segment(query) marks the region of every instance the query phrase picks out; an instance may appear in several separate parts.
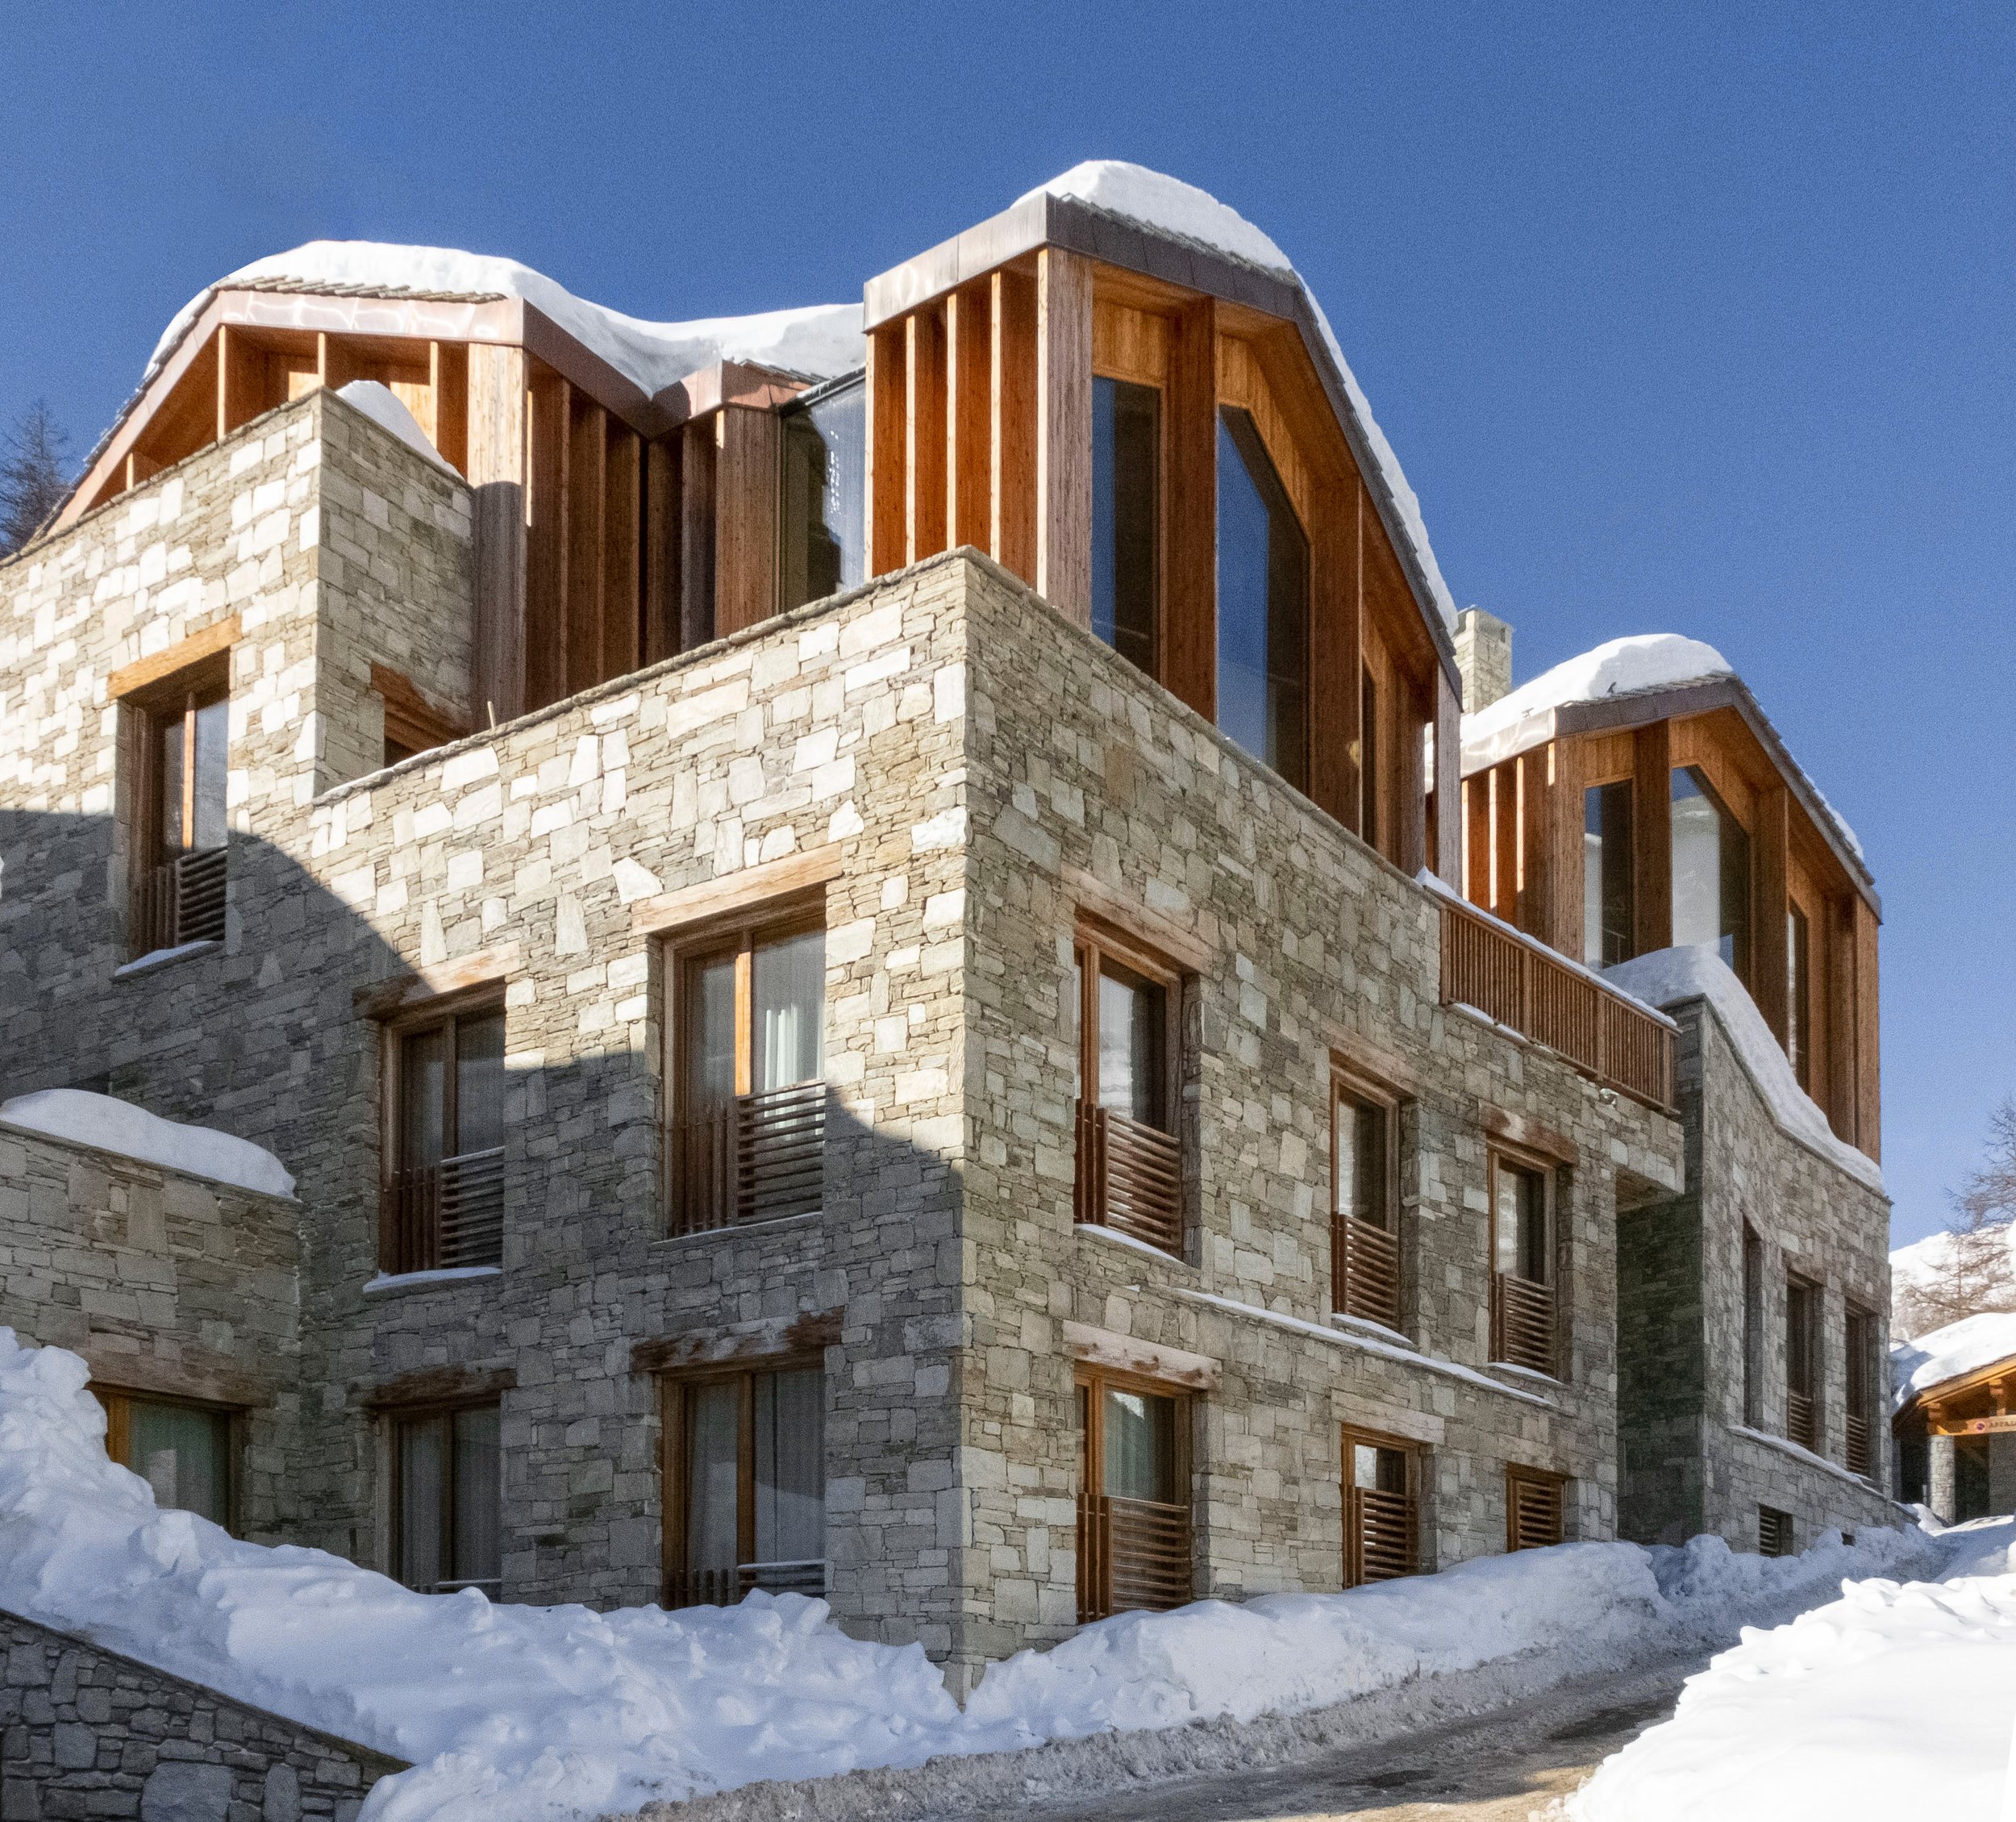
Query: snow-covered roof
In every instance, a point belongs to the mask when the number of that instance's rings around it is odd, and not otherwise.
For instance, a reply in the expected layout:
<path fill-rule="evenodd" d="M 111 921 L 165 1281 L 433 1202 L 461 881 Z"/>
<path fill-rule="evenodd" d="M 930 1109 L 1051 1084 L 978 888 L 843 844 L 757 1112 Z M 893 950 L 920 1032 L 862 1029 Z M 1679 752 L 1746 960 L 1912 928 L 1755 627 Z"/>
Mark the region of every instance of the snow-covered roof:
<path fill-rule="evenodd" d="M 361 380 L 349 382 L 337 389 L 337 394 L 429 460 L 454 473 L 417 419 L 390 389 L 377 381 Z"/>
<path fill-rule="evenodd" d="M 1112 215 L 1280 276 L 1294 284 L 1307 303 L 1343 386 L 1373 465 L 1401 521 L 1400 527 L 1444 628 L 1454 632 L 1456 606 L 1430 542 L 1419 502 L 1347 361 L 1321 305 L 1288 257 L 1268 236 L 1208 192 L 1177 178 L 1125 161 L 1096 160 L 1083 162 L 1027 193 L 1022 200 L 1043 194 L 1077 200 Z"/>
<path fill-rule="evenodd" d="M 123 1099 L 80 1090 L 57 1089 L 24 1094 L 0 1103 L 0 1124 L 31 1131 L 272 1196 L 292 1196 L 295 1180 L 273 1154 L 255 1144 L 211 1128 L 169 1121 Z"/>
<path fill-rule="evenodd" d="M 2016 1355 L 2016 1313 L 1995 1312 L 1970 1316 L 1914 1340 L 1893 1344 L 1892 1349 L 1893 1406 L 1899 1410 L 1914 1396 Z"/>
<path fill-rule="evenodd" d="M 1705 999 L 1713 1007 L 1740 1059 L 1781 1131 L 1880 1193 L 1885 1188 L 1880 1165 L 1835 1134 L 1823 1112 L 1800 1086 L 1789 1059 L 1739 979 L 1711 948 L 1681 945 L 1654 952 L 1604 969 L 1602 979 L 1638 999 L 1664 1009 L 1690 999 Z"/>
<path fill-rule="evenodd" d="M 1734 668 L 1712 645 L 1676 634 L 1638 634 L 1614 639 L 1560 663 L 1481 711 L 1463 716 L 1463 769 L 1465 773 L 1502 761 L 1554 738 L 1557 711 L 1565 706 L 1650 693 L 1735 674 Z"/>

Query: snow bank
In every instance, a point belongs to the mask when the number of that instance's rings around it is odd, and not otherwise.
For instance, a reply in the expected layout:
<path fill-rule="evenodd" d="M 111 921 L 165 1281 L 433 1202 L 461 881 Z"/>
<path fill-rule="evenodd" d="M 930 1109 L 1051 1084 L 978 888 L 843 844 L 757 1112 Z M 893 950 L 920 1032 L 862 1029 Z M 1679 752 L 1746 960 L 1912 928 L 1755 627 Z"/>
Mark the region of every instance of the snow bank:
<path fill-rule="evenodd" d="M 173 319 L 156 348 L 141 384 L 144 386 L 216 290 L 238 282 L 274 279 L 385 290 L 502 295 L 529 302 L 650 395 L 719 361 L 734 360 L 777 368 L 818 380 L 834 377 L 862 365 L 864 346 L 859 302 L 679 322 L 657 322 L 634 318 L 580 298 L 544 274 L 510 259 L 445 248 L 359 241 L 318 240 L 241 266 L 192 299 Z"/>
<path fill-rule="evenodd" d="M 1831 1822 L 1898 1822 L 1898 1818 L 1938 1816 L 1943 1822 L 1993 1822 L 2002 1816 L 2016 1705 L 2016 1575 L 2008 1573 L 2009 1520 L 1947 1532 L 1945 1580 L 1906 1583 L 1876 1578 L 1847 1584 L 1839 1598 L 1771 1631 L 1753 1631 L 1685 1686 L 1675 1716 L 1611 1757 L 1566 1807 L 1577 1822 L 1784 1822 L 1787 1817 L 1825 1816 Z"/>
<path fill-rule="evenodd" d="M 1321 305 L 1283 252 L 1269 236 L 1207 192 L 1172 177 L 1125 161 L 1102 160 L 1083 162 L 1030 192 L 1073 198 L 1116 215 L 1290 277 L 1306 298 L 1374 461 L 1400 517 L 1402 532 L 1411 547 L 1443 626 L 1454 632 L 1456 609 L 1428 537 L 1419 502 L 1347 361 Z"/>
<path fill-rule="evenodd" d="M 1501 762 L 1554 737 L 1556 711 L 1564 706 L 1642 694 L 1736 674 L 1718 650 L 1702 642 L 1674 634 L 1646 634 L 1614 639 L 1556 665 L 1485 708 L 1463 717 L 1463 773 Z"/>
<path fill-rule="evenodd" d="M 337 394 L 435 464 L 456 475 L 456 472 L 445 461 L 427 433 L 406 407 L 389 387 L 376 381 L 360 380 L 349 382 L 337 389 Z"/>
<path fill-rule="evenodd" d="M 273 1154 L 256 1144 L 211 1128 L 171 1122 L 117 1098 L 78 1090 L 58 1089 L 25 1094 L 0 1103 L 0 1123 L 81 1144 L 196 1176 L 269 1195 L 291 1197 L 295 1180 Z"/>
<path fill-rule="evenodd" d="M 1973 1372 L 2016 1353 L 2016 1313 L 1985 1313 L 1966 1318 L 1912 1340 L 1892 1345 L 1893 1409 L 1900 1409 L 1914 1395 Z"/>
<path fill-rule="evenodd" d="M 1679 946 L 1656 951 L 1605 969 L 1602 979 L 1635 998 L 1664 1009 L 1693 998 L 1705 998 L 1714 1009 L 1739 1056 L 1781 1130 L 1881 1194 L 1885 1187 L 1880 1165 L 1835 1134 L 1824 1114 L 1800 1086 L 1789 1059 L 1738 978 L 1713 949 L 1702 946 Z"/>

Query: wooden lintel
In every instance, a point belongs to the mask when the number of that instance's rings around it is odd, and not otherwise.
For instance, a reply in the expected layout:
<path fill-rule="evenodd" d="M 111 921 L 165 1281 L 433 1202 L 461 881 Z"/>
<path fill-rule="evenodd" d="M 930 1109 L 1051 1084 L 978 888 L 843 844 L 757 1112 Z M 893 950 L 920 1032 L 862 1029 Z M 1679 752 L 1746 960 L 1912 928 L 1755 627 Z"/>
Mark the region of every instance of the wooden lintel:
<path fill-rule="evenodd" d="M 632 1345 L 629 1364 L 633 1374 L 653 1374 L 730 1365 L 748 1361 L 811 1356 L 840 1341 L 843 1312 L 835 1311 L 804 1311 L 790 1317 L 766 1319 L 756 1324 L 723 1329 L 703 1329 L 640 1340 Z"/>
<path fill-rule="evenodd" d="M 166 678 L 227 650 L 240 638 L 241 617 L 234 614 L 158 652 L 111 672 L 106 678 L 107 699 L 115 700 L 133 695 Z"/>
<path fill-rule="evenodd" d="M 797 893 L 820 887 L 841 875 L 843 864 L 841 843 L 829 843 L 638 902 L 632 907 L 632 932 L 638 935 L 661 934 L 704 923 Z"/>

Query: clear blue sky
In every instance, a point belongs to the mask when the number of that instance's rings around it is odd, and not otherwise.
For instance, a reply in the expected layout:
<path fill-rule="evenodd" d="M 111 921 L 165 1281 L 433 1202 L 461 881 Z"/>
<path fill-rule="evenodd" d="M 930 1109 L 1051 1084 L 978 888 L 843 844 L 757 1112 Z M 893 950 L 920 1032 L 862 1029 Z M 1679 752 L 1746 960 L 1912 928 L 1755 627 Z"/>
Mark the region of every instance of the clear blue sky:
<path fill-rule="evenodd" d="M 1801 758 L 1863 836 L 1884 894 L 1885 1158 L 1901 1239 L 1936 1226 L 1998 1098 L 2016 1090 L 2016 11 L 2005 6 L 465 6 L 8 7 L 0 32 L 0 422 L 45 394 L 83 451 L 116 411 L 169 314 L 212 278 L 256 256 L 321 236 L 434 242 L 518 256 L 587 296 L 636 314 L 671 318 L 858 297 L 862 281 L 1088 156 L 1135 159 L 1210 189 L 1271 232 L 1313 283 L 1414 485 L 1453 591 L 1513 621 L 1519 677 L 1623 631 L 1677 630 L 1715 643 L 1743 671 Z"/>

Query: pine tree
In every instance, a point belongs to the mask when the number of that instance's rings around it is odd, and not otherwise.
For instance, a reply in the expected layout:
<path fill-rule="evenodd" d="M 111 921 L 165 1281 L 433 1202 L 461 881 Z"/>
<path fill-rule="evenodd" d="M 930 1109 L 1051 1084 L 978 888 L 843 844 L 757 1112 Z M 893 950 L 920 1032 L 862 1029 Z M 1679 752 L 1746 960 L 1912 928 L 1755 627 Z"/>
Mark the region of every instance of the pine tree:
<path fill-rule="evenodd" d="M 69 441 L 44 399 L 32 402 L 8 434 L 0 458 L 0 557 L 21 549 L 62 502 L 70 488 L 66 473 Z"/>
<path fill-rule="evenodd" d="M 2011 1254 L 2012 1224 L 2016 1224 L 2016 1097 L 2010 1098 L 1992 1115 L 1985 1159 L 1953 1195 L 1954 1217 L 1947 1228 L 1947 1241 L 1926 1282 L 1899 1290 L 1894 1324 L 1900 1335 L 1919 1335 L 1977 1313 L 2016 1311 L 2016 1255 Z"/>

